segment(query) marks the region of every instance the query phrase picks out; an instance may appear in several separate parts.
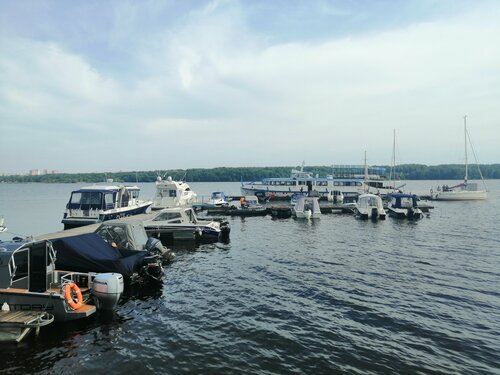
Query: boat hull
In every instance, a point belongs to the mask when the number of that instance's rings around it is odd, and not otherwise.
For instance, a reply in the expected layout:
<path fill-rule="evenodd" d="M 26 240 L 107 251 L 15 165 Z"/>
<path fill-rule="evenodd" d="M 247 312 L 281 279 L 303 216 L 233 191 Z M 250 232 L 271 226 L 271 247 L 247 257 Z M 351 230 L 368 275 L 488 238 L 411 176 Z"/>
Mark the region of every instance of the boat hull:
<path fill-rule="evenodd" d="M 2 289 L 0 292 L 0 305 L 2 305 L 5 301 L 9 306 L 10 311 L 45 311 L 53 315 L 56 322 L 69 321 L 88 317 L 96 312 L 96 306 L 84 305 L 78 310 L 72 310 L 67 308 L 67 304 L 63 296 L 57 293 L 40 293 L 30 292 L 23 290 L 15 291 L 11 289 Z"/>
<path fill-rule="evenodd" d="M 434 196 L 433 200 L 450 201 L 455 201 L 476 200 L 487 200 L 487 191 L 483 190 L 484 191 L 469 191 L 465 190 L 463 191 L 447 191 L 438 193 Z"/>
<path fill-rule="evenodd" d="M 64 225 L 64 230 L 98 223 L 105 221 L 122 218 L 123 217 L 131 216 L 145 213 L 151 205 L 151 202 L 147 202 L 143 204 L 133 207 L 127 209 L 123 209 L 111 212 L 105 212 L 101 214 L 97 217 L 74 217 L 76 216 L 69 217 L 67 216 L 63 218 L 62 222 Z"/>

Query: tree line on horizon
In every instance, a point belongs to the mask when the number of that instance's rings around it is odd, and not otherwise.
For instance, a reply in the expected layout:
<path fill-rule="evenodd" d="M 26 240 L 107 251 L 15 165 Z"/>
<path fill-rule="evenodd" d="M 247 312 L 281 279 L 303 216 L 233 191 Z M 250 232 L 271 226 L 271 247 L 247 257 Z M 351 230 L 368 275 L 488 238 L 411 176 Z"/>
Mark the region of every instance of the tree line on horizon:
<path fill-rule="evenodd" d="M 220 182 L 257 181 L 263 178 L 273 177 L 280 178 L 290 177 L 290 172 L 293 167 L 218 167 L 209 169 L 197 168 L 184 170 L 180 169 L 167 170 L 161 175 L 162 179 L 170 176 L 175 180 L 184 180 L 188 182 Z M 95 183 L 106 182 L 107 179 L 111 179 L 115 182 L 129 183 L 148 182 L 155 182 L 159 175 L 157 171 L 132 171 L 128 172 L 100 173 L 69 173 L 49 174 L 32 176 L 28 175 L 10 175 L 0 176 L 0 182 L 7 183 Z M 462 180 L 464 176 L 464 166 L 460 164 L 448 164 L 432 166 L 417 164 L 405 164 L 394 167 L 394 175 L 401 180 Z M 500 179 L 500 164 L 479 165 L 482 174 L 485 179 Z M 322 177 L 332 174 L 332 166 L 310 166 L 304 167 L 304 171 Z M 469 179 L 480 179 L 479 169 L 475 166 L 469 166 Z M 390 166 L 378 166 L 379 169 L 385 169 L 384 176 L 389 179 Z"/>

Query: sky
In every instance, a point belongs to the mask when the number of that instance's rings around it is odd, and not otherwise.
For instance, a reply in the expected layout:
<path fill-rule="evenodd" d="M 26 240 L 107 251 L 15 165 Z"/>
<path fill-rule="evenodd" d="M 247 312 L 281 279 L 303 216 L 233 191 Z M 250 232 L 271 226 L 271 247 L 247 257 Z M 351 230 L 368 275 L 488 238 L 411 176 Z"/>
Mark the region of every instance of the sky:
<path fill-rule="evenodd" d="M 365 150 L 369 165 L 390 165 L 395 142 L 397 164 L 417 163 L 431 165 L 464 162 L 464 115 L 479 164 L 500 163 L 500 1 L 422 0 L 355 1 L 289 0 L 93 1 L 2 0 L 0 4 L 0 174 L 25 173 L 31 169 L 49 169 L 66 173 L 228 167 L 313 165 L 364 164 Z"/>

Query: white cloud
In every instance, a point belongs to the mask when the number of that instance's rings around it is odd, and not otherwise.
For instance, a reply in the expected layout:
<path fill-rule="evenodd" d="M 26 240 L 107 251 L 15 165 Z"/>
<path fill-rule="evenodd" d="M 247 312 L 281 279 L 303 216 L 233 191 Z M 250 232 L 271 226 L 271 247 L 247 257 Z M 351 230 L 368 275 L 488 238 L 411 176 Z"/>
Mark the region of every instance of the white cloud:
<path fill-rule="evenodd" d="M 90 141 L 115 153 L 125 149 L 138 150 L 134 156 L 137 169 L 231 165 L 261 165 L 296 164 L 297 153 L 310 164 L 358 163 L 366 149 L 372 163 L 389 163 L 392 141 L 392 129 L 397 128 L 403 162 L 439 163 L 456 162 L 461 152 L 461 117 L 468 112 L 478 153 L 482 162 L 498 162 L 500 154 L 491 145 L 500 142 L 498 131 L 500 87 L 500 28 L 497 18 L 500 7 L 494 4 L 455 18 L 415 24 L 388 31 L 346 37 L 272 44 L 260 33 L 248 29 L 243 8 L 232 2 L 212 2 L 200 10 L 194 10 L 176 23 L 143 35 L 136 28 L 141 20 L 136 8 L 128 6 L 117 12 L 111 38 L 115 44 L 124 43 L 131 34 L 134 59 L 143 67 L 121 80 L 115 77 L 127 75 L 127 71 L 111 76 L 84 55 L 78 55 L 55 43 L 19 38 L 3 38 L 0 47 L 0 108 L 4 127 L 9 125 L 12 140 L 21 129 L 45 128 L 52 134 L 81 134 L 82 141 Z M 150 165 L 152 157 L 160 158 L 167 139 L 170 154 L 183 154 L 171 165 Z M 89 170 L 101 170 L 97 156 L 89 158 Z M 205 153 L 207 146 L 218 150 L 213 159 Z M 115 160 L 115 169 L 127 169 L 122 160 Z M 53 169 L 66 169 L 65 165 L 56 165 Z M 203 150 L 203 158 L 199 157 L 197 150 Z M 31 139 L 35 149 L 38 139 Z M 79 163 L 76 155 L 71 164 Z M 15 150 L 2 147 L 6 153 Z"/>

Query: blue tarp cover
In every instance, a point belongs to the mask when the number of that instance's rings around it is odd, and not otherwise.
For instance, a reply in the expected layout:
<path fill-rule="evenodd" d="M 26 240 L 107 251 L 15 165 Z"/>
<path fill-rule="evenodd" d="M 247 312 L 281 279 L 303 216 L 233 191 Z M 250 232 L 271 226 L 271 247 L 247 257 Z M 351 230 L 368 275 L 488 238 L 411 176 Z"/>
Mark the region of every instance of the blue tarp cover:
<path fill-rule="evenodd" d="M 144 251 L 117 249 L 111 246 L 95 233 L 89 233 L 75 236 L 57 239 L 52 242 L 53 246 L 56 251 L 56 268 L 62 270 L 85 272 L 116 272 L 126 276 L 131 276 L 138 269 L 147 253 Z"/>

